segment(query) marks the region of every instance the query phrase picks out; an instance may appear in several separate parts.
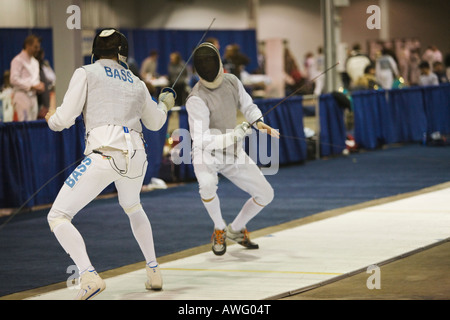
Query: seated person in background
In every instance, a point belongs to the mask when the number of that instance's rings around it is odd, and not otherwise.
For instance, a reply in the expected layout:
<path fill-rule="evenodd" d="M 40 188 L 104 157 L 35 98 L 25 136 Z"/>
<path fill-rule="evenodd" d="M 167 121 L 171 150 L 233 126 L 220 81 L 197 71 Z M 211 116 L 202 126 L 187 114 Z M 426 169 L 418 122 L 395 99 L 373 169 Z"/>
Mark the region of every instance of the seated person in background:
<path fill-rule="evenodd" d="M 449 81 L 445 68 L 443 63 L 437 61 L 433 63 L 433 72 L 438 78 L 439 84 L 446 83 L 450 82 Z"/>
<path fill-rule="evenodd" d="M 437 75 L 431 71 L 431 69 L 429 63 L 425 61 L 423 61 L 419 66 L 421 73 L 421 75 L 419 81 L 419 85 L 424 86 L 439 85 L 439 81 Z"/>
<path fill-rule="evenodd" d="M 359 77 L 359 78 L 355 83 L 353 90 L 376 90 L 380 88 L 380 86 L 377 81 L 376 78 L 375 71 L 375 67 L 371 64 L 365 68 L 363 76 Z"/>

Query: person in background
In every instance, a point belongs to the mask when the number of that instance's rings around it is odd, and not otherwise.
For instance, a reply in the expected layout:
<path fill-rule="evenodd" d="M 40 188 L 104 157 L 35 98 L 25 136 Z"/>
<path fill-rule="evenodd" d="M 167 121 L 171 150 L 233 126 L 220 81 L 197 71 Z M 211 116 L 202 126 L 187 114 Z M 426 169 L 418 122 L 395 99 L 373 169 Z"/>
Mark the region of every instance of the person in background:
<path fill-rule="evenodd" d="M 185 63 L 182 59 L 180 52 L 172 52 L 170 55 L 170 61 L 168 67 L 168 73 L 169 87 L 173 87 L 176 93 L 175 105 L 180 106 L 184 105 L 187 94 L 188 70 L 184 67 Z"/>
<path fill-rule="evenodd" d="M 12 103 L 13 94 L 13 90 L 10 84 L 10 71 L 6 70 L 3 75 L 3 85 L 0 94 L 0 98 L 1 102 L 0 107 L 3 110 L 0 110 L 0 116 L 2 116 L 2 120 L 0 117 L 0 122 L 12 122 L 14 118 L 14 109 Z"/>
<path fill-rule="evenodd" d="M 223 65 L 227 73 L 231 73 L 235 75 L 239 79 L 241 79 L 241 73 L 250 62 L 250 60 L 245 54 L 240 51 L 239 45 L 235 44 L 231 44 L 225 47 L 225 53 L 223 59 Z"/>
<path fill-rule="evenodd" d="M 448 77 L 447 76 L 446 70 L 443 63 L 437 61 L 433 63 L 433 73 L 435 73 L 438 78 L 439 84 L 448 83 L 449 81 Z"/>
<path fill-rule="evenodd" d="M 421 75 L 419 81 L 419 85 L 424 86 L 439 85 L 439 80 L 436 74 L 432 72 L 429 64 L 427 61 L 423 61 L 420 65 Z"/>
<path fill-rule="evenodd" d="M 381 85 L 382 88 L 387 90 L 392 89 L 395 79 L 399 77 L 399 73 L 398 66 L 391 51 L 385 47 L 382 51 L 381 56 L 377 58 L 376 63 L 375 69 L 377 82 Z"/>
<path fill-rule="evenodd" d="M 417 86 L 419 84 L 421 72 L 419 67 L 421 62 L 420 53 L 420 49 L 416 48 L 415 48 L 410 51 L 409 69 L 410 67 L 409 74 L 409 85 L 413 86 Z"/>
<path fill-rule="evenodd" d="M 376 78 L 375 71 L 375 67 L 372 65 L 370 65 L 365 68 L 363 77 L 362 75 L 355 84 L 354 90 L 376 90 L 380 88 L 380 86 L 377 81 Z"/>
<path fill-rule="evenodd" d="M 346 63 L 346 72 L 350 79 L 350 83 L 349 85 L 351 89 L 354 84 L 364 73 L 366 67 L 372 64 L 372 62 L 368 56 L 362 53 L 360 44 L 355 44 L 352 49 Z"/>
<path fill-rule="evenodd" d="M 158 64 L 158 59 L 159 55 L 157 50 L 154 50 L 150 51 L 149 56 L 143 61 L 140 72 L 141 78 L 141 79 L 145 81 L 149 81 L 152 79 L 157 78 L 158 74 L 157 72 Z"/>
<path fill-rule="evenodd" d="M 430 67 L 432 67 L 435 61 L 436 62 L 443 62 L 443 56 L 441 52 L 437 47 L 436 45 L 430 45 L 425 51 L 422 57 L 422 60 L 428 62 Z"/>
<path fill-rule="evenodd" d="M 38 101 L 38 119 L 44 119 L 51 105 L 54 105 L 54 93 L 56 81 L 56 77 L 55 73 L 46 59 L 45 61 L 45 53 L 42 49 L 37 53 L 36 58 L 39 62 L 40 70 L 40 78 L 44 85 L 44 91 L 37 95 Z"/>
<path fill-rule="evenodd" d="M 38 113 L 38 104 L 37 95 L 45 91 L 45 85 L 40 79 L 40 69 L 38 60 L 35 57 L 40 49 L 40 38 L 35 35 L 30 35 L 25 39 L 22 51 L 11 60 L 10 77 L 10 82 L 14 91 L 13 103 L 17 118 L 18 121 L 32 121 L 37 119 Z"/>
<path fill-rule="evenodd" d="M 217 49 L 218 50 L 220 51 L 220 43 L 218 39 L 214 37 L 210 37 L 205 40 L 205 42 L 207 42 L 213 44 Z"/>

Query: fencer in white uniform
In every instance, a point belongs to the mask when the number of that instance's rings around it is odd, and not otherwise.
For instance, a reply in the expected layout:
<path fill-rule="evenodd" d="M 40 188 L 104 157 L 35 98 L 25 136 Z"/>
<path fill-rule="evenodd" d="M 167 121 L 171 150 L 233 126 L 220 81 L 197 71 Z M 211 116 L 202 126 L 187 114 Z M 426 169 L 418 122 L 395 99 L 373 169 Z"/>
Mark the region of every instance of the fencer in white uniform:
<path fill-rule="evenodd" d="M 243 148 L 243 138 L 252 131 L 248 124 L 256 122 L 256 127 L 260 130 L 265 130 L 274 137 L 279 138 L 278 131 L 273 129 L 262 121 L 262 114 L 238 78 L 231 74 L 224 73 L 220 55 L 216 47 L 209 43 L 203 43 L 194 50 L 193 61 L 195 69 L 200 78 L 198 83 L 194 86 L 186 102 L 190 132 L 193 141 L 192 156 L 194 170 L 199 186 L 199 192 L 203 203 L 214 224 L 212 251 L 217 255 L 223 255 L 226 251 L 226 238 L 236 242 L 249 249 L 257 249 L 258 245 L 250 240 L 246 224 L 271 202 L 274 196 L 274 191 L 256 164 L 246 153 Z M 219 173 L 228 179 L 251 196 L 232 222 L 228 226 L 223 219 L 220 204 L 220 200 L 217 194 Z M 237 125 L 237 112 L 239 108 L 247 122 Z"/>
<path fill-rule="evenodd" d="M 113 181 L 117 190 L 119 203 L 129 218 L 132 231 L 146 260 L 147 280 L 145 284 L 146 288 L 157 290 L 162 289 L 162 279 L 156 257 L 151 226 L 150 222 L 140 202 L 140 193 L 147 166 L 147 158 L 142 133 L 141 121 L 148 130 L 158 131 L 167 120 L 167 113 L 174 104 L 174 96 L 172 92 L 166 91 L 159 96 L 159 103 L 153 101 L 145 84 L 127 68 L 128 43 L 126 38 L 115 29 L 105 29 L 98 33 L 93 42 L 93 56 L 95 63 L 78 68 L 73 75 L 61 106 L 49 112 L 46 117 L 50 130 L 60 131 L 73 125 L 82 112 L 86 129 L 86 139 L 85 158 L 67 179 L 58 194 L 48 215 L 48 221 L 52 231 L 63 248 L 70 256 L 79 269 L 81 289 L 75 299 L 83 300 L 90 299 L 105 289 L 105 284 L 92 265 L 83 238 L 71 221 L 76 214 L 96 197 Z"/>

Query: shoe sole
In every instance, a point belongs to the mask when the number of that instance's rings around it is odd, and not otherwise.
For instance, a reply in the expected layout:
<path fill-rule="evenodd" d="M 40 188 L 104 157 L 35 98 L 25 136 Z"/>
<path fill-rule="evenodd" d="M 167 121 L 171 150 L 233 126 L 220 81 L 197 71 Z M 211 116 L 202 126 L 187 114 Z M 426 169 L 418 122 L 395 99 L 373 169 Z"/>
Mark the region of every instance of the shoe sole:
<path fill-rule="evenodd" d="M 251 250 L 258 249 L 259 249 L 259 245 L 258 244 L 254 244 L 254 243 L 250 245 L 243 244 L 243 243 L 228 237 L 227 238 L 227 239 L 240 245 L 248 249 L 253 249 Z"/>
<path fill-rule="evenodd" d="M 84 300 L 89 300 L 93 298 L 99 294 L 104 291 L 105 288 L 99 288 L 98 290 L 93 293 L 87 298 Z"/>
<path fill-rule="evenodd" d="M 90 300 L 95 297 L 99 294 L 105 290 L 106 286 L 107 285 L 103 285 L 103 286 L 99 288 L 89 296 L 85 299 L 80 299 L 83 300 Z"/>
<path fill-rule="evenodd" d="M 149 284 L 146 281 L 145 285 L 147 290 L 160 291 L 162 290 L 162 285 L 158 286 L 153 286 Z"/>
<path fill-rule="evenodd" d="M 224 255 L 226 252 L 226 243 L 224 243 L 224 249 L 221 251 L 215 251 L 214 249 L 214 245 L 212 246 L 212 250 L 215 255 L 220 256 Z"/>

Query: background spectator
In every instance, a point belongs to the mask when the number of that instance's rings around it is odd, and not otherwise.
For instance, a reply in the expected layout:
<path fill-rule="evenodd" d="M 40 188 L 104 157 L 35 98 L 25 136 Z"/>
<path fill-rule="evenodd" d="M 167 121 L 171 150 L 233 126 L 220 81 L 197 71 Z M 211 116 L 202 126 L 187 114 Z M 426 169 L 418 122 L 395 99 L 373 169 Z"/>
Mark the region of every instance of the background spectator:
<path fill-rule="evenodd" d="M 149 81 L 152 79 L 157 78 L 158 74 L 157 72 L 158 64 L 158 59 L 159 55 L 157 50 L 152 50 L 149 54 L 149 55 L 142 63 L 142 64 L 140 72 L 142 80 Z"/>
<path fill-rule="evenodd" d="M 13 92 L 13 90 L 10 84 L 10 71 L 6 70 L 3 75 L 3 84 L 2 89 L 0 93 L 1 107 L 4 110 L 0 110 L 0 114 L 2 114 L 3 119 L 0 119 L 0 122 L 9 122 L 13 121 L 14 115 L 14 110 L 12 102 Z"/>
<path fill-rule="evenodd" d="M 185 63 L 182 58 L 179 52 L 174 52 L 170 54 L 170 61 L 168 67 L 168 73 L 169 87 L 172 87 L 178 76 L 179 77 L 177 82 L 173 88 L 177 95 L 175 102 L 175 106 L 180 106 L 184 105 L 187 94 L 187 90 L 188 72 L 186 68 L 184 68 Z"/>
<path fill-rule="evenodd" d="M 354 90 L 375 90 L 380 88 L 380 86 L 377 81 L 376 78 L 375 71 L 375 67 L 372 65 L 370 65 L 365 68 L 363 76 L 361 76 L 355 84 Z"/>
<path fill-rule="evenodd" d="M 446 70 L 443 63 L 438 61 L 437 61 L 433 63 L 433 73 L 435 73 L 438 78 L 439 84 L 446 83 L 450 82 L 449 81 L 448 76 L 447 78 Z"/>
<path fill-rule="evenodd" d="M 429 64 L 427 61 L 423 61 L 420 65 L 421 74 L 419 82 L 420 85 L 423 86 L 438 85 L 439 81 L 437 75 L 432 72 Z"/>
<path fill-rule="evenodd" d="M 420 54 L 420 50 L 418 48 L 414 48 L 416 49 L 411 50 L 410 56 L 409 67 L 409 83 L 412 87 L 419 84 L 421 72 L 419 67 L 421 62 Z"/>
<path fill-rule="evenodd" d="M 429 66 L 433 66 L 434 62 L 442 62 L 443 60 L 442 54 L 440 51 L 435 45 L 430 45 L 425 51 L 422 57 L 423 62 L 424 61 L 427 61 L 429 64 Z"/>
<path fill-rule="evenodd" d="M 56 107 L 55 104 L 54 96 L 56 80 L 56 76 L 48 61 L 45 58 L 45 53 L 42 49 L 37 52 L 36 59 L 38 60 L 40 69 L 40 79 L 44 84 L 44 90 L 37 94 L 38 102 L 38 119 L 44 119 L 51 105 L 52 106 Z"/>
<path fill-rule="evenodd" d="M 11 60 L 10 81 L 14 91 L 13 103 L 18 121 L 31 121 L 37 119 L 38 111 L 37 93 L 41 93 L 44 91 L 45 87 L 44 83 L 40 81 L 40 72 L 39 63 L 35 57 L 40 49 L 40 39 L 34 35 L 30 35 L 25 39 L 22 51 Z"/>
<path fill-rule="evenodd" d="M 394 83 L 395 78 L 399 77 L 398 67 L 393 54 L 389 49 L 384 48 L 380 57 L 377 58 L 376 63 L 375 69 L 377 82 L 386 90 L 391 89 Z"/>
<path fill-rule="evenodd" d="M 372 62 L 369 57 L 361 52 L 361 47 L 359 44 L 355 44 L 346 63 L 346 71 L 350 79 L 350 87 L 353 87 L 354 85 L 363 74 L 366 67 L 372 64 Z"/>
<path fill-rule="evenodd" d="M 244 54 L 240 50 L 240 46 L 236 44 L 226 45 L 224 56 L 222 60 L 223 60 L 223 65 L 226 72 L 233 74 L 241 80 L 241 73 L 250 62 L 250 59 Z"/>

